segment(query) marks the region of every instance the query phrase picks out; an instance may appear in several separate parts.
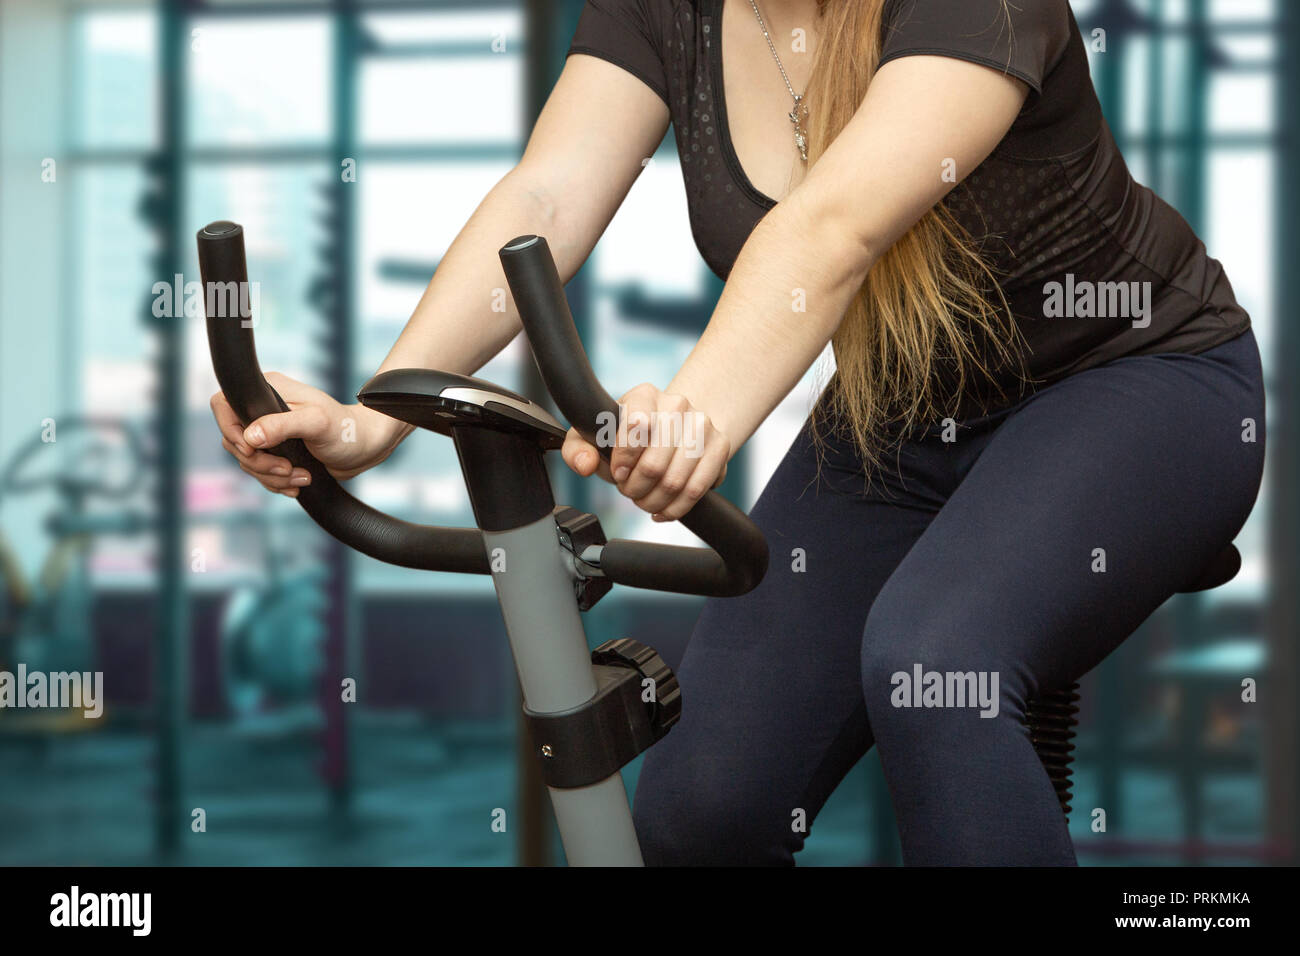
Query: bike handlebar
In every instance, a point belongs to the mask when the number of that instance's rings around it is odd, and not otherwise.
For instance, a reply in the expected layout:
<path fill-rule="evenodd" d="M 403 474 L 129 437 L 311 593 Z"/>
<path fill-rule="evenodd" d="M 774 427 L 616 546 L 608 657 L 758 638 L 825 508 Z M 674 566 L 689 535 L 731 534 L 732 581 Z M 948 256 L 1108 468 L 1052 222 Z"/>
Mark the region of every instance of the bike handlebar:
<path fill-rule="evenodd" d="M 382 513 L 349 494 L 299 439 L 290 439 L 268 450 L 311 472 L 311 483 L 299 490 L 298 501 L 318 525 L 348 546 L 386 563 L 424 570 L 484 574 L 491 573 L 480 530 L 412 524 Z M 256 356 L 253 331 L 237 303 L 247 300 L 247 269 L 242 226 L 218 220 L 198 232 L 198 253 L 206 313 L 207 334 L 213 365 L 222 391 L 241 422 L 247 424 L 265 415 L 288 410 L 288 406 L 264 377 Z M 223 296 L 225 304 L 235 303 L 233 311 L 216 307 Z"/>
<path fill-rule="evenodd" d="M 619 422 L 619 405 L 598 382 L 576 329 L 554 260 L 544 237 L 528 235 L 514 239 L 499 251 L 500 259 L 545 386 L 570 424 L 608 460 L 612 451 L 595 439 L 601 420 Z M 762 533 L 739 508 L 711 490 L 680 521 L 710 547 L 706 549 L 613 539 L 605 544 L 600 559 L 601 572 L 613 582 L 642 588 L 718 596 L 745 594 L 759 583 L 767 570 L 768 548 Z"/>
<path fill-rule="evenodd" d="M 709 491 L 681 521 L 711 547 L 681 547 L 613 538 L 602 547 L 599 570 L 611 582 L 641 588 L 710 596 L 732 596 L 746 593 L 758 584 L 767 569 L 768 551 L 764 536 L 741 511 L 716 492 Z M 499 253 L 546 386 L 567 418 L 608 460 L 610 449 L 600 447 L 593 437 L 601 414 L 612 414 L 618 422 L 618 406 L 596 379 L 575 328 L 555 265 L 544 238 L 531 236 L 515 239 Z M 480 529 L 415 525 L 382 513 L 350 495 L 297 438 L 267 450 L 310 472 L 312 482 L 299 490 L 298 501 L 316 523 L 343 543 L 383 562 L 424 570 L 485 574 L 491 571 Z M 197 237 L 209 346 L 219 386 L 241 422 L 247 424 L 265 415 L 288 410 L 288 406 L 263 376 L 256 356 L 251 316 L 242 316 L 240 302 L 247 302 L 248 277 L 242 226 L 218 220 L 200 230 Z"/>

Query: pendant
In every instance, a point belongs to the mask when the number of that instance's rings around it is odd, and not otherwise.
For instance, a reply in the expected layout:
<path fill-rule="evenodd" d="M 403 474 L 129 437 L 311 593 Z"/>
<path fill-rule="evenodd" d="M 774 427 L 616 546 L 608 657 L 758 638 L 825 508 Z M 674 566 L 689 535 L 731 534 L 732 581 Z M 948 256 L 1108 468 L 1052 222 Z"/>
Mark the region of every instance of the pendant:
<path fill-rule="evenodd" d="M 808 158 L 807 151 L 807 140 L 806 131 L 803 125 L 809 114 L 808 107 L 802 103 L 802 96 L 798 94 L 795 98 L 795 105 L 788 115 L 794 127 L 794 135 L 795 143 L 803 162 L 807 162 Z"/>

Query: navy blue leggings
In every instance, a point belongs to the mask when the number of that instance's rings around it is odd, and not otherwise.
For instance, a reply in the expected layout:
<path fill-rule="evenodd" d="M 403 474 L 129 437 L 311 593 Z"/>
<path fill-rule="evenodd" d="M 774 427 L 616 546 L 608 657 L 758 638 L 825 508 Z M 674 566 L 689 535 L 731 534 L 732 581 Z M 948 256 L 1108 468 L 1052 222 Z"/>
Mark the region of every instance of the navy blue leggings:
<path fill-rule="evenodd" d="M 1061 808 L 1023 725 L 1023 707 L 1038 691 L 1063 687 L 1097 665 L 1171 595 L 1189 585 L 1241 529 L 1256 499 L 1263 471 L 1264 396 L 1258 348 L 1250 332 L 1204 353 L 1127 357 L 1063 379 L 1009 410 L 962 424 L 950 443 L 936 429 L 905 442 L 867 489 L 851 445 L 833 444 L 821 467 L 804 427 L 751 512 L 770 543 L 770 569 L 759 588 L 745 596 L 706 603 L 679 670 L 685 708 L 680 723 L 645 757 L 633 805 L 647 864 L 791 864 L 813 819 L 842 778 L 876 744 L 899 824 L 905 864 L 1072 865 L 1075 859 Z M 994 707 L 982 707 L 958 691 L 971 685 L 948 674 L 982 676 Z"/>

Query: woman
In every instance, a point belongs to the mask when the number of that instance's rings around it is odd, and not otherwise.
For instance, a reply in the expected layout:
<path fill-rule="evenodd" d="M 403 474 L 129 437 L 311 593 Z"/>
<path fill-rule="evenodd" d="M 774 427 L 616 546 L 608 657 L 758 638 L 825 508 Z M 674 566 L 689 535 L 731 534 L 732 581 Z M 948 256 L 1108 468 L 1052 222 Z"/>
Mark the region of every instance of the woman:
<path fill-rule="evenodd" d="M 476 371 L 518 332 L 516 314 L 492 311 L 492 292 L 505 286 L 494 252 L 509 236 L 546 234 L 565 279 L 577 271 L 671 121 L 683 167 L 694 235 L 705 261 L 728 282 L 703 337 L 666 389 L 642 385 L 623 396 L 630 421 L 686 411 L 704 424 L 697 444 L 615 448 L 608 475 L 635 504 L 664 521 L 678 518 L 723 477 L 728 460 L 833 342 L 837 372 L 751 513 L 772 546 L 769 574 L 751 595 L 707 604 L 678 673 L 688 705 L 678 728 L 646 756 L 634 805 L 648 863 L 791 863 L 824 800 L 874 742 L 880 750 L 908 864 L 1074 864 L 1063 814 L 1020 718 L 1027 698 L 1071 682 L 1096 665 L 1168 597 L 1194 580 L 1243 526 L 1261 483 L 1264 402 L 1258 348 L 1225 275 L 1177 212 L 1132 180 L 1099 111 L 1082 38 L 1066 0 L 588 0 L 568 60 L 519 164 L 488 196 L 454 243 L 385 365 Z M 282 377 L 273 378 L 293 410 L 241 427 L 218 395 L 213 405 L 232 454 L 267 487 L 293 496 L 307 479 L 259 448 L 298 435 L 341 477 L 381 462 L 405 434 L 403 426 Z M 582 475 L 597 470 L 597 451 L 571 432 L 563 457 Z M 355 442 L 342 442 L 344 419 L 358 422 Z"/>

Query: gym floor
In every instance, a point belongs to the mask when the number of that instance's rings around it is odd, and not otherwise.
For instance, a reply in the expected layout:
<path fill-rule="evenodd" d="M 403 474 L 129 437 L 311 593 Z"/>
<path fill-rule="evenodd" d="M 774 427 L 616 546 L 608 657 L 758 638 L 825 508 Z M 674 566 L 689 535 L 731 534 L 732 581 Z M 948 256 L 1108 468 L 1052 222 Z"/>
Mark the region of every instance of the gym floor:
<path fill-rule="evenodd" d="M 355 728 L 356 780 L 350 812 L 337 815 L 314 767 L 316 730 L 309 715 L 280 714 L 262 721 L 193 724 L 188 735 L 186 805 L 204 808 L 207 832 L 187 833 L 179 863 L 217 865 L 511 865 L 515 858 L 515 834 L 494 832 L 490 824 L 493 808 L 502 807 L 511 821 L 515 802 L 512 740 L 505 729 L 371 713 L 362 715 Z M 90 733 L 25 736 L 0 732 L 0 865 L 134 865 L 160 862 L 153 852 L 152 739 L 144 733 L 109 727 Z M 800 865 L 855 866 L 892 859 L 892 847 L 873 847 L 869 811 L 870 757 L 848 777 L 823 811 L 798 861 Z M 1257 839 L 1264 792 L 1253 774 L 1218 774 L 1204 784 L 1205 840 L 1220 843 Z M 1178 838 L 1180 826 L 1176 783 L 1168 774 L 1126 775 L 1122 808 L 1129 829 L 1147 841 Z M 1094 804 L 1095 775 L 1085 761 L 1078 770 L 1072 827 L 1082 864 L 1160 864 L 1184 862 L 1166 855 L 1108 852 L 1105 838 L 1090 834 L 1083 808 Z M 634 786 L 637 763 L 627 773 L 628 786 Z M 1214 863 L 1251 862 L 1215 857 Z"/>

